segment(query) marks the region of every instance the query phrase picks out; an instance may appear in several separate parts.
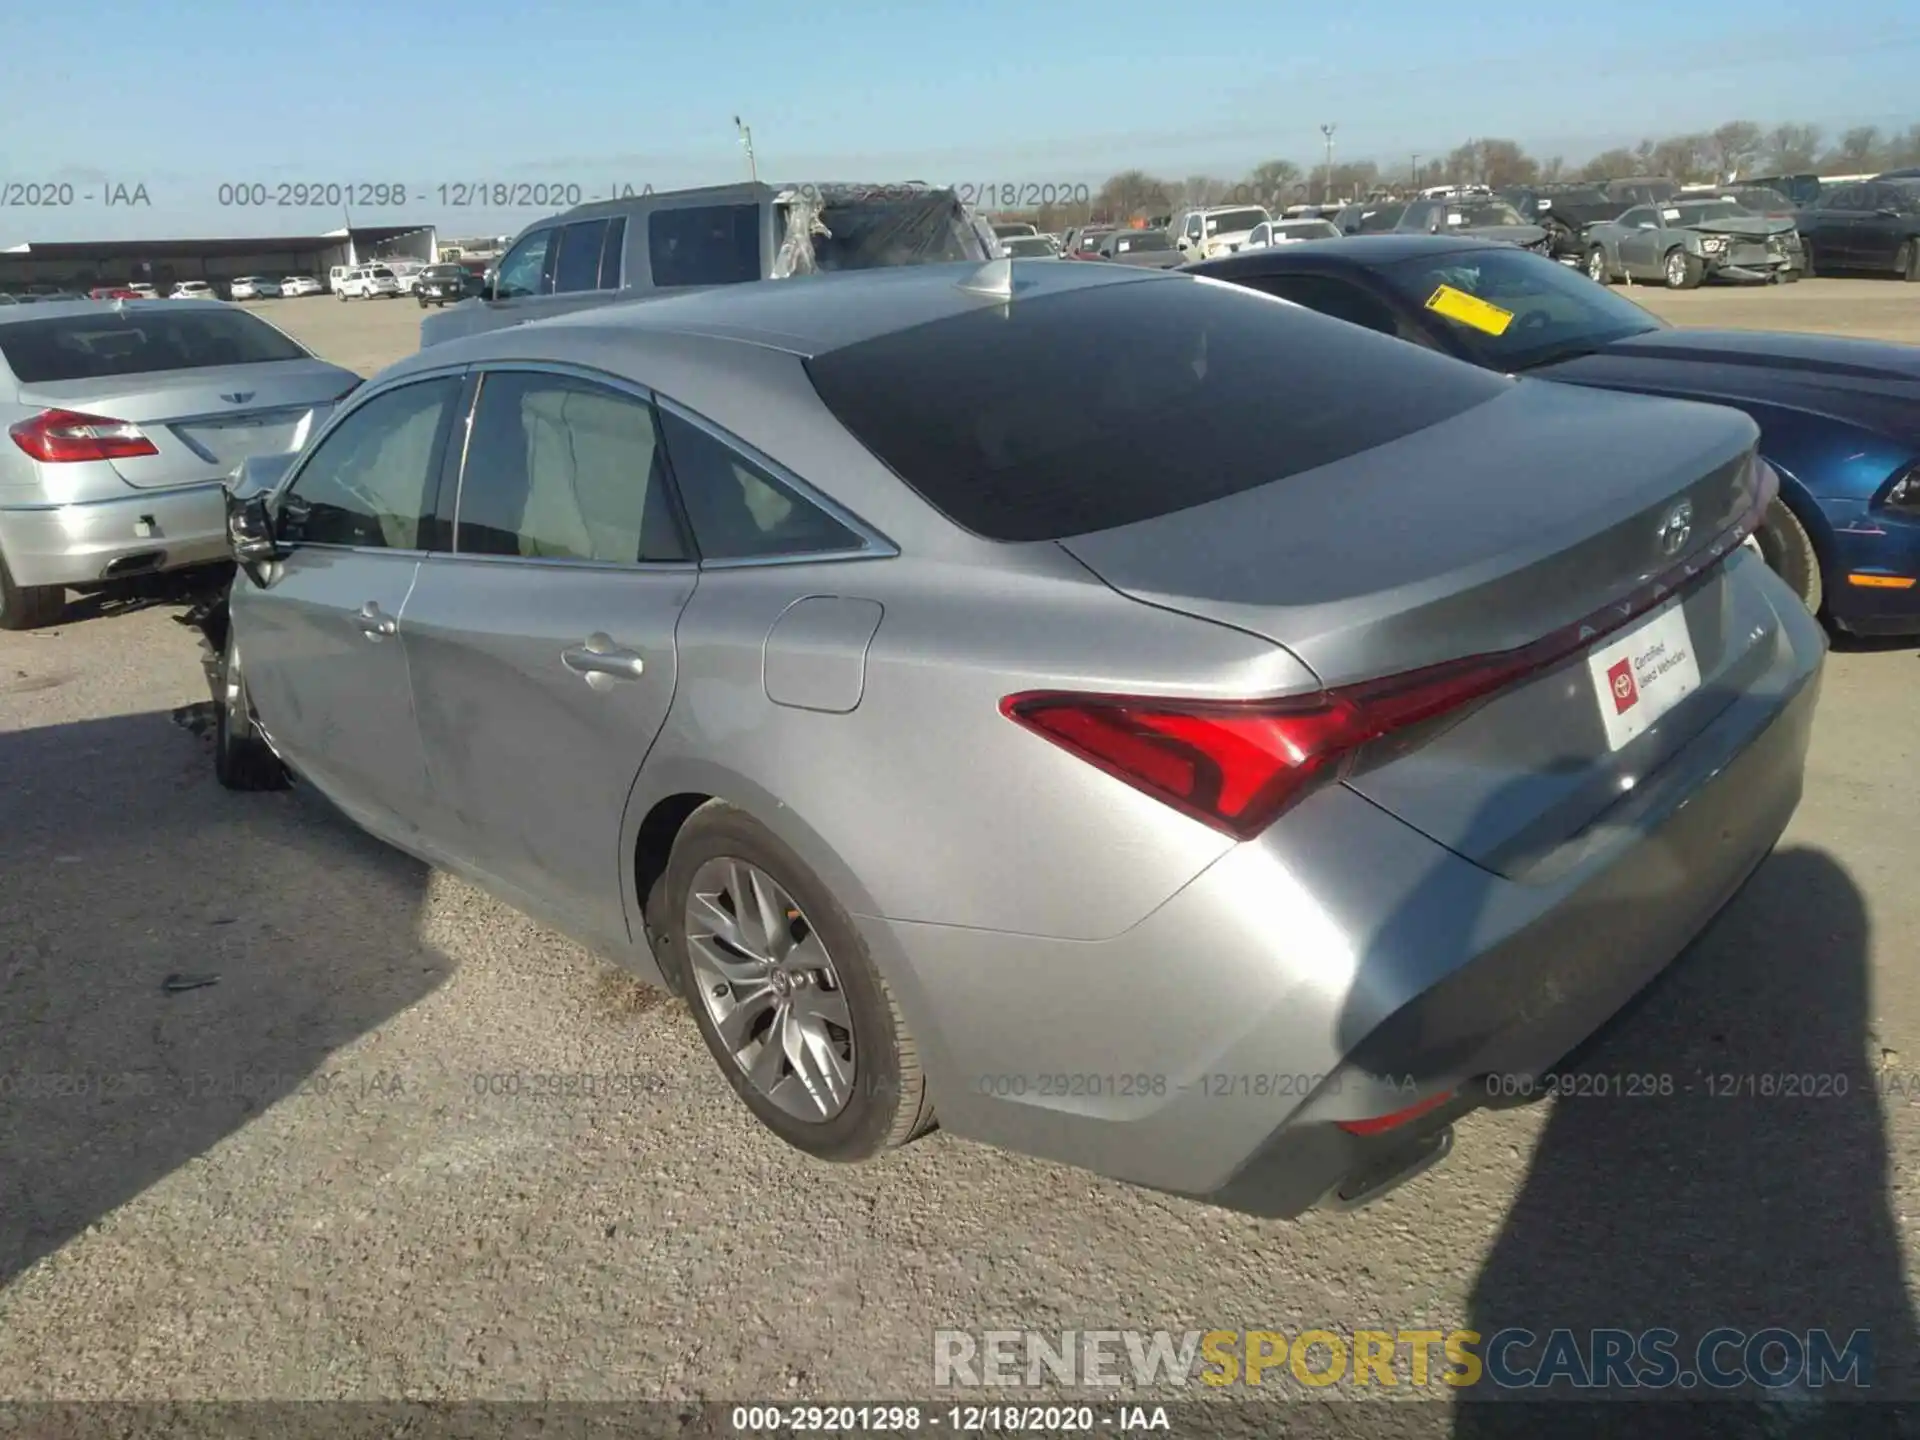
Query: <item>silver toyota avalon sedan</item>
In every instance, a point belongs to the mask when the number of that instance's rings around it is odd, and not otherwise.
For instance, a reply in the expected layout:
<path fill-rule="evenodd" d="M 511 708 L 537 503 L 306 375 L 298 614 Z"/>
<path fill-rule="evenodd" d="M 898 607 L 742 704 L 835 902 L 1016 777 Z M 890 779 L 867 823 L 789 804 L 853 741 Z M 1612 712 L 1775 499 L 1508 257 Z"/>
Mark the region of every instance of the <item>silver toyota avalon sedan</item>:
<path fill-rule="evenodd" d="M 371 381 L 291 465 L 254 463 L 229 504 L 238 574 L 226 618 L 213 614 L 220 776 L 237 789 L 284 784 L 283 763 L 384 840 L 470 879 L 682 995 L 739 1098 L 776 1134 L 815 1157 L 861 1160 L 940 1124 L 956 1133 L 1261 1215 L 1365 1203 L 1442 1156 L 1457 1117 L 1550 1070 L 1677 956 L 1768 854 L 1797 804 L 1825 640 L 1796 598 L 1740 544 L 1776 489 L 1749 419 L 1731 410 L 1508 379 L 1220 282 L 1142 270 L 1001 260 L 762 284 L 595 310 L 432 347 Z"/>
<path fill-rule="evenodd" d="M 222 481 L 249 456 L 297 451 L 359 376 L 319 359 L 260 318 L 218 301 L 52 302 L 0 311 L 0 477 L 0 629 L 27 629 L 56 622 L 64 608 L 66 588 L 228 560 Z"/>

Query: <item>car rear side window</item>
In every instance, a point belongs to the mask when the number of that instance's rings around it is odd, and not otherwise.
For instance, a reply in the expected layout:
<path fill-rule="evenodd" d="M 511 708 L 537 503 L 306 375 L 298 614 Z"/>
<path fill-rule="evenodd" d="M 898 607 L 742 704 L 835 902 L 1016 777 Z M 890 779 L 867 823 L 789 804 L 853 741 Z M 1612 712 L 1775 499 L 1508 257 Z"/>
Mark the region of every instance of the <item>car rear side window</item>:
<path fill-rule="evenodd" d="M 1101 285 L 983 307 L 816 356 L 806 364 L 814 385 L 840 422 L 935 508 L 969 531 L 1000 542 L 1058 539 L 1157 517 L 1298 475 L 1437 423 L 1502 394 L 1509 380 L 1222 282 L 1180 277 Z"/>
<path fill-rule="evenodd" d="M 644 400 L 580 380 L 545 373 L 500 371 L 486 374 L 478 400 L 458 502 L 455 549 L 462 553 L 619 563 L 683 560 L 687 556 L 672 509 L 652 406 Z"/>
<path fill-rule="evenodd" d="M 764 278 L 761 250 L 761 214 L 758 204 L 656 209 L 648 220 L 648 243 L 653 285 L 662 288 L 740 283 Z"/>
<path fill-rule="evenodd" d="M 702 561 L 759 560 L 848 552 L 863 548 L 863 538 L 706 428 L 663 408 L 659 417 L 674 474 Z"/>
<path fill-rule="evenodd" d="M 0 354 L 20 384 L 35 384 L 306 359 L 309 353 L 276 329 L 244 311 L 223 309 L 162 311 L 146 308 L 122 311 L 104 308 L 97 311 L 0 325 Z"/>
<path fill-rule="evenodd" d="M 560 232 L 558 257 L 554 269 L 554 293 L 573 293 L 593 291 L 599 287 L 600 261 L 608 222 L 605 218 L 566 225 Z"/>

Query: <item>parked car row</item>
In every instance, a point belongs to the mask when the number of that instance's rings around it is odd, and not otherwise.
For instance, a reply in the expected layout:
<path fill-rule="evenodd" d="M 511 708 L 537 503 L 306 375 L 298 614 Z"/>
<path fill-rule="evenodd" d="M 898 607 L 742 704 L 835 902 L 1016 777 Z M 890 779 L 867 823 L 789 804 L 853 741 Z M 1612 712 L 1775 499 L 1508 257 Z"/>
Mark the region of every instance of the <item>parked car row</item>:
<path fill-rule="evenodd" d="M 218 778 L 236 791 L 308 783 L 376 836 L 485 888 L 682 997 L 741 1103 L 792 1146 L 823 1159 L 864 1160 L 933 1127 L 1261 1215 L 1367 1203 L 1446 1156 L 1457 1118 L 1495 1099 L 1486 1077 L 1544 1075 L 1671 962 L 1775 844 L 1797 803 L 1829 626 L 1859 633 L 1920 631 L 1920 352 L 1821 337 L 1672 330 L 1618 293 L 1501 234 L 1413 233 L 1295 240 L 1267 213 L 1063 237 L 1062 249 L 1123 264 L 1023 258 L 939 192 L 812 204 L 781 186 L 599 203 L 537 222 L 512 244 L 482 295 L 422 320 L 422 350 L 360 386 L 248 312 L 217 305 L 75 305 L 0 317 L 0 353 L 20 393 L 4 494 L 98 501 L 98 530 L 53 532 L 39 508 L 0 508 L 8 625 L 43 623 L 61 578 L 204 561 L 207 453 L 233 469 L 222 512 L 232 588 L 192 617 L 207 639 Z M 1060 1107 L 1049 1078 L 1063 1074 L 1104 1080 Z M 1487 196 L 1410 201 L 1481 218 Z"/>

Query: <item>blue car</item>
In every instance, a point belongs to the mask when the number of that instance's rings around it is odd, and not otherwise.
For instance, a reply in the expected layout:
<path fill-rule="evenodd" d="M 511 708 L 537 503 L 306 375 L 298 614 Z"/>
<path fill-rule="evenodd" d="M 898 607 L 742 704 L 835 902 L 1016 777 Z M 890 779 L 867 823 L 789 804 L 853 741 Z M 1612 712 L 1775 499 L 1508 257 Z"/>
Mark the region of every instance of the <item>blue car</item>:
<path fill-rule="evenodd" d="M 1762 429 L 1762 453 L 1780 475 L 1780 494 L 1755 540 L 1768 562 L 1832 628 L 1857 636 L 1920 634 L 1920 347 L 1816 335 L 1675 328 L 1571 268 L 1509 245 L 1446 237 L 1383 235 L 1248 251 L 1186 267 L 1191 273 L 1240 284 L 1489 368 L 1530 378 L 1729 405 L 1750 415 Z"/>

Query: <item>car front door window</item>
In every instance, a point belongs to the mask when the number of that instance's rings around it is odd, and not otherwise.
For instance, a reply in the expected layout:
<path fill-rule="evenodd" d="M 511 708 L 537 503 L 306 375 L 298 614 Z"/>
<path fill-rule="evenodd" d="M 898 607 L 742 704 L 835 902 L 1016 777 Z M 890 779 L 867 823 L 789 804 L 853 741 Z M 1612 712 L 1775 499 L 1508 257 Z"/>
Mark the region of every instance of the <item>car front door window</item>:
<path fill-rule="evenodd" d="M 554 232 L 546 230 L 524 238 L 514 247 L 500 264 L 496 277 L 495 298 L 500 300 L 520 298 L 546 293 L 548 280 L 547 259 Z"/>
<path fill-rule="evenodd" d="M 438 440 L 448 410 L 459 390 L 457 377 L 443 376 L 397 387 L 362 402 L 323 439 L 289 485 L 280 504 L 279 534 L 286 543 L 408 550 L 418 548 L 423 519 L 428 508 Z"/>

